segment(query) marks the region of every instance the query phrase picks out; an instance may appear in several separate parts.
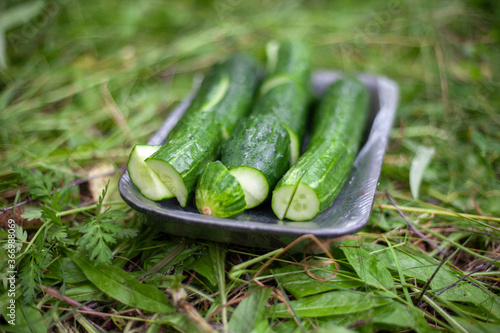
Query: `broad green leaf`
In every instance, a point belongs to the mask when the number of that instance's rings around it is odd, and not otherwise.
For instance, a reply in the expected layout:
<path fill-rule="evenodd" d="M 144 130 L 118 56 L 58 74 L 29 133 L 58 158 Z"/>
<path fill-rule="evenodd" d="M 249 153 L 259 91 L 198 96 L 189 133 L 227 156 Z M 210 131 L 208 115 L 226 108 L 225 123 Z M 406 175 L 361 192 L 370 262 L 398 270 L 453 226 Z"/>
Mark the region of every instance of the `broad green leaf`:
<path fill-rule="evenodd" d="M 193 267 L 197 273 L 201 274 L 204 277 L 214 286 L 218 285 L 217 284 L 217 273 L 215 269 L 215 266 L 211 264 L 207 257 L 208 256 L 201 256 L 194 262 Z"/>
<path fill-rule="evenodd" d="M 390 298 L 378 296 L 371 293 L 366 293 L 351 291 L 335 291 L 307 297 L 290 302 L 290 305 L 299 317 L 314 317 L 329 316 L 339 314 L 346 314 L 360 312 L 392 302 Z M 281 303 L 267 308 L 266 313 L 273 316 L 280 317 L 289 317 L 290 315 L 285 304 Z"/>
<path fill-rule="evenodd" d="M 383 305 L 379 307 L 375 307 L 363 312 L 348 314 L 342 314 L 320 319 L 319 326 L 322 327 L 333 324 L 346 327 L 356 323 L 365 323 L 359 327 L 363 327 L 362 331 L 373 331 L 375 327 L 380 328 L 384 327 L 388 331 L 393 331 L 405 329 L 412 329 L 420 333 L 425 333 L 434 331 L 428 324 L 421 311 L 414 307 L 409 307 L 395 301 L 388 304 Z"/>
<path fill-rule="evenodd" d="M 42 315 L 38 309 L 33 305 L 23 305 L 19 298 L 16 303 L 15 320 L 15 324 L 4 328 L 6 333 L 7 332 L 38 333 L 46 333 L 47 331 Z M 7 321 L 11 321 L 11 318 L 8 318 Z"/>
<path fill-rule="evenodd" d="M 446 300 L 459 302 L 466 301 L 482 307 L 496 317 L 500 319 L 500 301 L 499 297 L 480 288 L 470 284 L 466 280 L 437 296 Z M 416 279 L 424 283 L 432 276 L 439 263 L 432 259 L 421 253 L 408 253 L 395 248 L 395 251 L 402 269 L 403 274 L 408 277 Z M 460 279 L 462 275 L 457 272 L 451 271 L 445 264 L 433 278 L 430 284 L 431 292 L 438 293 Z M 365 244 L 361 247 L 371 256 L 375 256 L 380 264 L 394 271 L 398 270 L 391 254 L 386 247 L 376 244 Z"/>
<path fill-rule="evenodd" d="M 110 297 L 105 294 L 95 286 L 91 284 L 84 284 L 73 288 L 71 288 L 65 291 L 64 295 L 69 297 L 75 300 L 80 302 L 84 302 L 89 300 L 98 301 L 109 301 Z"/>
<path fill-rule="evenodd" d="M 386 289 L 390 289 L 394 287 L 394 282 L 390 273 L 382 262 L 379 261 L 377 256 L 372 255 L 367 251 L 364 248 L 359 242 L 353 239 L 350 239 L 343 242 L 340 248 L 341 248 L 349 262 L 360 278 L 368 284 L 377 287 L 381 287 Z"/>
<path fill-rule="evenodd" d="M 363 285 L 363 282 L 357 279 L 338 275 L 333 279 L 326 281 L 319 281 L 308 275 L 302 267 L 295 265 L 287 265 L 287 266 L 273 270 L 275 278 L 278 279 L 282 287 L 292 294 L 297 299 L 307 296 L 331 290 L 341 290 L 357 288 Z M 326 266 L 310 267 L 309 271 L 321 279 L 329 279 L 334 271 L 333 265 L 324 265 Z M 313 261 L 312 264 L 318 261 Z"/>
<path fill-rule="evenodd" d="M 429 164 L 433 155 L 434 155 L 435 151 L 433 147 L 418 146 L 416 154 L 411 163 L 410 170 L 410 177 L 409 181 L 410 187 L 411 192 L 414 199 L 418 199 L 420 186 L 422 181 L 424 172 Z"/>
<path fill-rule="evenodd" d="M 266 288 L 264 289 L 257 289 L 251 292 L 251 294 L 240 303 L 234 312 L 229 323 L 228 328 L 231 331 L 235 333 L 247 333 L 254 332 L 254 328 L 262 321 L 264 311 L 266 307 L 266 304 L 272 292 L 272 288 Z"/>
<path fill-rule="evenodd" d="M 460 317 L 457 316 L 452 318 L 457 321 L 459 324 L 470 332 L 493 333 L 498 333 L 500 327 L 500 323 L 499 322 L 493 323 L 487 323 L 476 320 L 470 320 Z"/>
<path fill-rule="evenodd" d="M 180 332 L 185 333 L 196 333 L 201 331 L 195 324 L 192 319 L 188 317 L 183 313 L 170 313 L 172 314 L 162 315 L 157 318 L 155 318 L 154 323 L 173 327 Z"/>
<path fill-rule="evenodd" d="M 44 278 L 47 278 L 59 280 L 63 280 L 67 283 L 71 284 L 86 281 L 87 278 L 80 268 L 69 258 L 66 257 L 61 259 L 57 260 L 51 265 L 49 266 L 48 271 L 44 274 Z"/>
<path fill-rule="evenodd" d="M 147 311 L 164 313 L 174 311 L 174 309 L 164 294 L 158 289 L 150 285 L 143 284 L 139 282 L 128 273 L 119 268 L 101 263 L 96 265 L 90 262 L 84 257 L 79 257 L 73 252 L 67 251 L 69 257 L 79 266 L 90 282 L 102 291 L 111 297 L 131 307 L 136 307 Z"/>
<path fill-rule="evenodd" d="M 356 333 L 356 331 L 337 325 L 333 323 L 328 323 L 324 325 L 323 325 L 312 331 L 312 333 Z"/>

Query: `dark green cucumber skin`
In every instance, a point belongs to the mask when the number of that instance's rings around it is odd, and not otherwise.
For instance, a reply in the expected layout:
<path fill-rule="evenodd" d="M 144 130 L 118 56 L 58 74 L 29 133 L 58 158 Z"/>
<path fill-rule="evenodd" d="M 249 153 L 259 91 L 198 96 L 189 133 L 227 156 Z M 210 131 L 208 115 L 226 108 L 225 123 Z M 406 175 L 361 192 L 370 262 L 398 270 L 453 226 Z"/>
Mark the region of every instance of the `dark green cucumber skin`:
<path fill-rule="evenodd" d="M 196 205 L 201 214 L 204 207 L 209 207 L 212 211 L 211 215 L 219 217 L 231 217 L 245 210 L 246 206 L 245 195 L 241 186 L 234 176 L 231 175 L 226 167 L 221 162 L 217 161 L 208 163 L 201 176 L 198 181 L 196 192 Z"/>
<path fill-rule="evenodd" d="M 298 84 L 303 86 L 306 91 L 310 91 L 310 74 L 311 76 L 310 53 L 308 48 L 303 42 L 287 40 L 280 43 L 278 53 L 278 57 L 276 65 L 268 75 L 270 77 L 279 75 L 283 75 L 288 77 Z"/>
<path fill-rule="evenodd" d="M 289 169 L 290 151 L 289 147 L 290 139 L 288 131 L 276 116 L 269 114 L 267 115 L 253 115 L 240 123 L 231 136 L 222 146 L 221 151 L 221 162 L 230 170 L 243 166 L 251 167 L 260 171 L 265 176 L 270 188 L 274 187 L 280 177 Z"/>
<path fill-rule="evenodd" d="M 243 54 L 236 54 L 223 62 L 214 64 L 210 69 L 203 80 L 198 91 L 183 116 L 169 134 L 166 141 L 168 142 L 171 137 L 179 130 L 187 126 L 203 129 L 203 125 L 207 126 L 213 121 L 219 126 L 223 137 L 226 139 L 234 129 L 240 119 L 249 113 L 258 82 L 257 66 L 254 60 Z M 218 83 L 226 77 L 229 79 L 229 85 L 227 91 L 222 99 L 216 105 L 204 111 L 203 106 L 216 94 Z"/>
<path fill-rule="evenodd" d="M 295 185 L 299 183 L 306 184 L 314 190 L 320 202 L 320 212 L 330 206 L 340 191 L 351 171 L 356 154 L 358 150 L 367 117 L 369 104 L 369 96 L 365 86 L 358 80 L 354 78 L 345 78 L 331 85 L 324 94 L 316 111 L 310 141 L 305 152 L 279 182 L 277 188 L 282 185 Z"/>
<path fill-rule="evenodd" d="M 296 135 L 301 143 L 303 141 L 306 130 L 307 118 L 308 114 L 309 94 L 300 86 L 294 82 L 290 81 L 278 85 L 272 88 L 265 93 L 259 96 L 252 110 L 252 114 L 273 114 L 282 122 Z"/>
<path fill-rule="evenodd" d="M 194 188 L 199 176 L 207 164 L 212 161 L 216 160 L 219 154 L 219 144 L 221 143 L 220 130 L 217 124 L 212 122 L 200 129 L 200 127 L 196 128 L 192 128 L 188 126 L 177 132 L 178 134 L 174 136 L 161 148 L 147 159 L 154 159 L 168 162 L 180 175 L 189 194 Z"/>
<path fill-rule="evenodd" d="M 257 83 L 257 68 L 253 60 L 243 55 L 236 55 L 222 63 L 216 64 L 211 68 L 186 112 L 169 134 L 165 143 L 158 151 L 148 158 L 168 162 L 181 175 L 189 195 L 193 191 L 199 176 L 208 163 L 217 159 L 220 145 L 226 138 L 225 132 L 231 133 L 237 124 L 238 120 L 248 114 Z M 208 109 L 202 108 L 216 94 L 218 83 L 227 78 L 229 79 L 229 86 L 223 98 L 215 105 Z"/>

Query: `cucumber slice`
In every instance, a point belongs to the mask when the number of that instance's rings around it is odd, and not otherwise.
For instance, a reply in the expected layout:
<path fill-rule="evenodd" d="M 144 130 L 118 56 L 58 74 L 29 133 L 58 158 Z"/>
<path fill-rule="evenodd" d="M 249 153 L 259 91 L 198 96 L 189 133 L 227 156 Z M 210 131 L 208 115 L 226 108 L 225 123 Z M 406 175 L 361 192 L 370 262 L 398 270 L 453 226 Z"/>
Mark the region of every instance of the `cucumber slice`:
<path fill-rule="evenodd" d="M 219 162 L 211 162 L 206 167 L 202 175 L 199 179 L 195 194 L 196 205 L 200 213 L 220 217 L 231 217 L 241 212 L 246 209 L 245 194 L 241 186 L 235 177 L 230 174 L 225 166 Z"/>
<path fill-rule="evenodd" d="M 173 193 L 163 183 L 144 160 L 161 148 L 161 145 L 135 145 L 130 154 L 127 166 L 127 171 L 132 182 L 142 195 L 147 198 L 155 201 L 167 199 L 174 197 Z"/>
<path fill-rule="evenodd" d="M 263 173 L 260 171 L 251 167 L 246 166 L 242 166 L 231 170 L 228 172 L 238 181 L 241 186 L 243 190 L 246 203 L 246 208 L 249 209 L 257 206 L 261 204 L 267 197 L 269 193 L 269 185 L 267 180 Z"/>
<path fill-rule="evenodd" d="M 320 210 L 320 201 L 315 191 L 310 187 L 306 184 L 300 182 L 293 195 L 292 199 L 286 211 L 285 218 L 295 221 L 304 221 L 309 220 L 313 218 L 317 215 Z"/>

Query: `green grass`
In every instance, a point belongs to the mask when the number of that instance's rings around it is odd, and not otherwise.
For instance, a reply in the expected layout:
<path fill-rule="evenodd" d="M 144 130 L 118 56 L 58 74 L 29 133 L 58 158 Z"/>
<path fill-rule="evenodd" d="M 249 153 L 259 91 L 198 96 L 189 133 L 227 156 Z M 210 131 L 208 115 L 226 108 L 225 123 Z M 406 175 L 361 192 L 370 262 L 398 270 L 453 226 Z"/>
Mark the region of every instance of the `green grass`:
<path fill-rule="evenodd" d="M 154 1 L 22 1 L 7 0 L 0 3 L 0 199 L 1 214 L 0 307 L 5 316 L 9 301 L 7 224 L 10 217 L 23 227 L 16 228 L 16 327 L 8 324 L 9 317 L 0 318 L 0 331 L 31 332 L 167 331 L 207 332 L 226 328 L 238 332 L 329 332 L 415 331 L 496 332 L 500 329 L 499 265 L 500 233 L 500 81 L 500 26 L 498 22 L 500 7 L 493 1 L 358 1 L 232 1 L 228 0 Z M 194 78 L 215 61 L 238 50 L 250 53 L 263 63 L 265 41 L 288 37 L 303 39 L 312 49 L 314 68 L 368 72 L 389 77 L 400 85 L 400 104 L 388 148 L 370 223 L 354 237 L 335 241 L 330 250 L 335 262 L 325 253 L 304 259 L 298 254 L 185 239 L 152 231 L 120 198 L 116 185 L 133 144 L 145 142 L 159 127 L 167 115 L 188 93 Z M 424 146 L 435 150 L 427 166 Z"/>

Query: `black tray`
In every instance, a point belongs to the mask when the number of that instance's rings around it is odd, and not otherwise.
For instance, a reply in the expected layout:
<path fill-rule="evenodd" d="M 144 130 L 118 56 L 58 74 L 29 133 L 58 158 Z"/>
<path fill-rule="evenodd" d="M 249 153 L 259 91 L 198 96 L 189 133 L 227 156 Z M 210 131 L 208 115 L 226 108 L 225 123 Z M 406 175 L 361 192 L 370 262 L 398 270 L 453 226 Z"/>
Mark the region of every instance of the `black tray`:
<path fill-rule="evenodd" d="M 147 223 L 161 231 L 176 235 L 244 245 L 255 247 L 278 248 L 288 244 L 295 239 L 305 234 L 312 234 L 321 239 L 332 238 L 355 233 L 367 224 L 371 214 L 375 194 L 387 143 L 398 101 L 398 87 L 394 82 L 384 77 L 361 74 L 357 75 L 369 89 L 371 97 L 371 104 L 369 122 L 362 147 L 356 159 L 350 177 L 331 207 L 321 213 L 310 221 L 302 222 L 279 221 L 270 208 L 270 202 L 261 206 L 244 212 L 234 218 L 226 219 L 199 214 L 193 203 L 184 208 L 180 207 L 175 198 L 161 202 L 154 202 L 143 197 L 131 182 L 127 171 L 119 181 L 119 190 L 122 197 L 132 208 L 145 215 Z M 172 111 L 162 126 L 147 144 L 162 144 L 170 131 L 185 111 L 192 98 L 188 98 Z M 337 80 L 341 76 L 341 72 L 319 71 L 313 74 L 312 80 L 315 93 L 320 96 L 329 84 Z"/>

